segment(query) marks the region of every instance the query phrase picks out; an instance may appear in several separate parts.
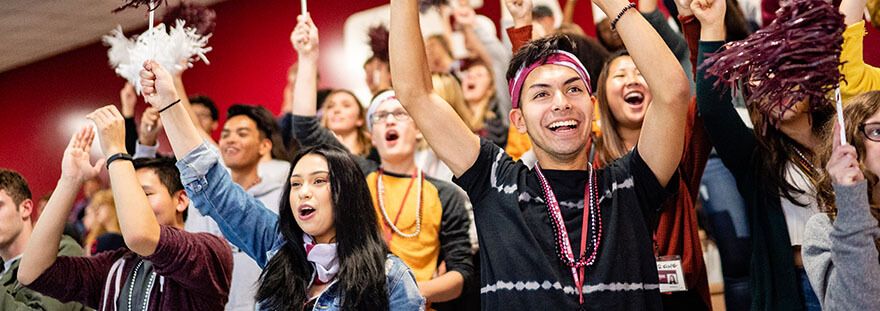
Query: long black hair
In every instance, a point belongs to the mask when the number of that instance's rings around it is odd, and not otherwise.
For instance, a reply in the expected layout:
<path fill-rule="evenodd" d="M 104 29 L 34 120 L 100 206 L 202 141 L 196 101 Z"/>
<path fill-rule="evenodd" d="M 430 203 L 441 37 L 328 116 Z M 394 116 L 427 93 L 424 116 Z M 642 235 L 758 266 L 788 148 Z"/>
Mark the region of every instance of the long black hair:
<path fill-rule="evenodd" d="M 318 145 L 303 150 L 292 160 L 290 172 L 305 155 L 314 154 L 325 158 L 328 165 L 330 185 L 337 245 L 337 256 L 341 268 L 336 276 L 338 294 L 342 295 L 342 310 L 389 310 L 389 303 L 386 285 L 385 262 L 388 250 L 381 233 L 366 180 L 360 168 L 347 152 L 337 147 L 326 145 Z M 290 182 L 288 178 L 279 210 L 279 230 L 287 242 L 268 263 L 261 274 L 256 298 L 263 307 L 273 310 L 299 310 L 308 300 L 308 287 L 314 269 L 307 259 L 302 240 L 303 231 L 295 221 L 290 202 Z"/>

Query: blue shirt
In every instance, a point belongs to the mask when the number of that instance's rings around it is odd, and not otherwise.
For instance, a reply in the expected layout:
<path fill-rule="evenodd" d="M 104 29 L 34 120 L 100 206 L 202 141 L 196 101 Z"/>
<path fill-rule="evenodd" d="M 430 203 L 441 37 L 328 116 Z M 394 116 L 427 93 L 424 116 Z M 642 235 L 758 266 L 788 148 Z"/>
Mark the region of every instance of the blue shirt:
<path fill-rule="evenodd" d="M 279 216 L 267 208 L 258 200 L 246 193 L 242 187 L 232 181 L 228 172 L 218 164 L 219 155 L 208 147 L 204 142 L 176 163 L 189 198 L 200 213 L 214 219 L 226 239 L 253 258 L 262 269 L 278 251 L 287 242 L 279 232 Z M 424 310 L 425 298 L 421 296 L 413 273 L 400 259 L 393 255 L 388 255 L 385 263 L 390 310 Z M 313 310 L 339 310 L 341 297 L 334 281 L 319 297 Z"/>

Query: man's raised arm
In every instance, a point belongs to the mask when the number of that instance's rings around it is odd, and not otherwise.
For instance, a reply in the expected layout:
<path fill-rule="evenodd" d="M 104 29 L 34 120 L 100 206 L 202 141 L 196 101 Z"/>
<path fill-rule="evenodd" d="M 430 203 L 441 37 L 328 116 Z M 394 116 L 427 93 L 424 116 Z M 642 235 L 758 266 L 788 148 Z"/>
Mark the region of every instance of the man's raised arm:
<path fill-rule="evenodd" d="M 690 97 L 689 85 L 685 73 L 677 59 L 656 31 L 635 8 L 624 10 L 630 3 L 626 0 L 595 0 L 596 4 L 611 18 L 620 17 L 615 26 L 623 42 L 637 67 L 652 91 L 653 100 L 646 113 L 637 147 L 641 156 L 662 185 L 666 185 L 675 172 L 682 157 L 688 104 Z"/>
<path fill-rule="evenodd" d="M 142 256 L 149 256 L 153 254 L 158 246 L 161 230 L 160 225 L 136 174 L 136 171 L 131 161 L 112 161 L 108 168 L 114 200 L 124 207 L 117 209 L 117 216 L 126 246 L 136 253 Z M 103 153 L 107 157 L 125 152 L 124 145 L 125 138 L 124 123 L 122 116 L 115 106 L 110 105 L 100 108 L 89 114 L 87 118 L 95 123 Z"/>
<path fill-rule="evenodd" d="M 456 176 L 460 176 L 472 166 L 479 153 L 479 138 L 471 132 L 449 104 L 433 91 L 433 84 L 427 64 L 424 43 L 419 25 L 418 0 L 391 0 L 390 54 L 391 71 L 395 93 L 401 103 L 413 119 L 432 149 Z"/>

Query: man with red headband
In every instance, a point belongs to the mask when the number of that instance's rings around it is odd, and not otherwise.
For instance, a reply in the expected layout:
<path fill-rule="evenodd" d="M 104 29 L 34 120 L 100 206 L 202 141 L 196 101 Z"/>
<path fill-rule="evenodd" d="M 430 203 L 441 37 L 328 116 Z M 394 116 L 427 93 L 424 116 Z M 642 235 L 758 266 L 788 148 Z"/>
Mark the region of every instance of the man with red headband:
<path fill-rule="evenodd" d="M 416 0 L 391 0 L 391 65 L 397 95 L 433 149 L 458 178 L 454 181 L 467 191 L 473 204 L 481 248 L 481 302 L 483 310 L 576 310 L 662 310 L 652 236 L 658 211 L 666 194 L 675 192 L 677 183 L 670 183 L 682 154 L 689 90 L 685 73 L 672 53 L 649 23 L 625 0 L 594 0 L 609 16 L 646 81 L 655 90 L 653 104 L 649 106 L 637 146 L 629 153 L 599 170 L 591 167 L 587 157 L 594 101 L 587 72 L 574 54 L 577 47 L 565 36 L 549 37 L 530 42 L 513 57 L 508 74 L 513 109 L 508 116 L 519 132 L 530 135 L 538 162 L 534 170 L 512 160 L 500 148 L 472 134 L 447 103 L 434 93 L 424 54 L 412 52 L 423 50 Z"/>

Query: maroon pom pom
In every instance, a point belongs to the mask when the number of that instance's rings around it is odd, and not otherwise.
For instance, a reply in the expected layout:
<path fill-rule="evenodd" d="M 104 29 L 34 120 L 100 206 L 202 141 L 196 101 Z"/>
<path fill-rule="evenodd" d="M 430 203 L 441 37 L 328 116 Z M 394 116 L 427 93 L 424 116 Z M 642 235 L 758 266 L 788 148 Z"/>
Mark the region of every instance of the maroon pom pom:
<path fill-rule="evenodd" d="M 436 7 L 443 5 L 448 5 L 448 0 L 419 0 L 419 4 L 418 2 L 420 12 L 424 13 L 425 12 L 431 8 Z"/>
<path fill-rule="evenodd" d="M 152 11 L 159 7 L 165 0 L 125 0 L 125 4 L 113 10 L 112 13 L 117 13 L 128 8 L 138 8 L 142 5 L 147 6 Z"/>
<path fill-rule="evenodd" d="M 743 40 L 726 43 L 721 51 L 708 57 L 703 65 L 708 75 L 717 76 L 716 87 L 725 86 L 736 88 L 736 81 L 741 81 L 747 92 L 746 105 L 757 108 L 771 124 L 800 101 L 809 98 L 810 112 L 831 104 L 833 100 L 825 96 L 828 92 L 838 87 L 842 75 L 839 71 L 842 35 L 845 29 L 844 18 L 830 3 L 823 0 L 792 0 L 783 2 L 782 6 L 776 13 L 777 17 L 771 24 Z M 778 114 L 771 117 L 771 112 Z"/>
<path fill-rule="evenodd" d="M 373 57 L 377 58 L 385 62 L 389 62 L 389 32 L 387 28 L 383 25 L 379 25 L 370 28 L 368 32 L 369 38 L 369 43 L 371 48 L 373 52 Z"/>
<path fill-rule="evenodd" d="M 212 33 L 216 24 L 216 14 L 214 10 L 202 5 L 189 3 L 181 1 L 180 5 L 169 9 L 165 14 L 163 18 L 163 22 L 166 26 L 167 29 L 176 25 L 176 20 L 181 20 L 185 21 L 185 27 L 194 28 L 199 35 L 206 35 Z"/>

